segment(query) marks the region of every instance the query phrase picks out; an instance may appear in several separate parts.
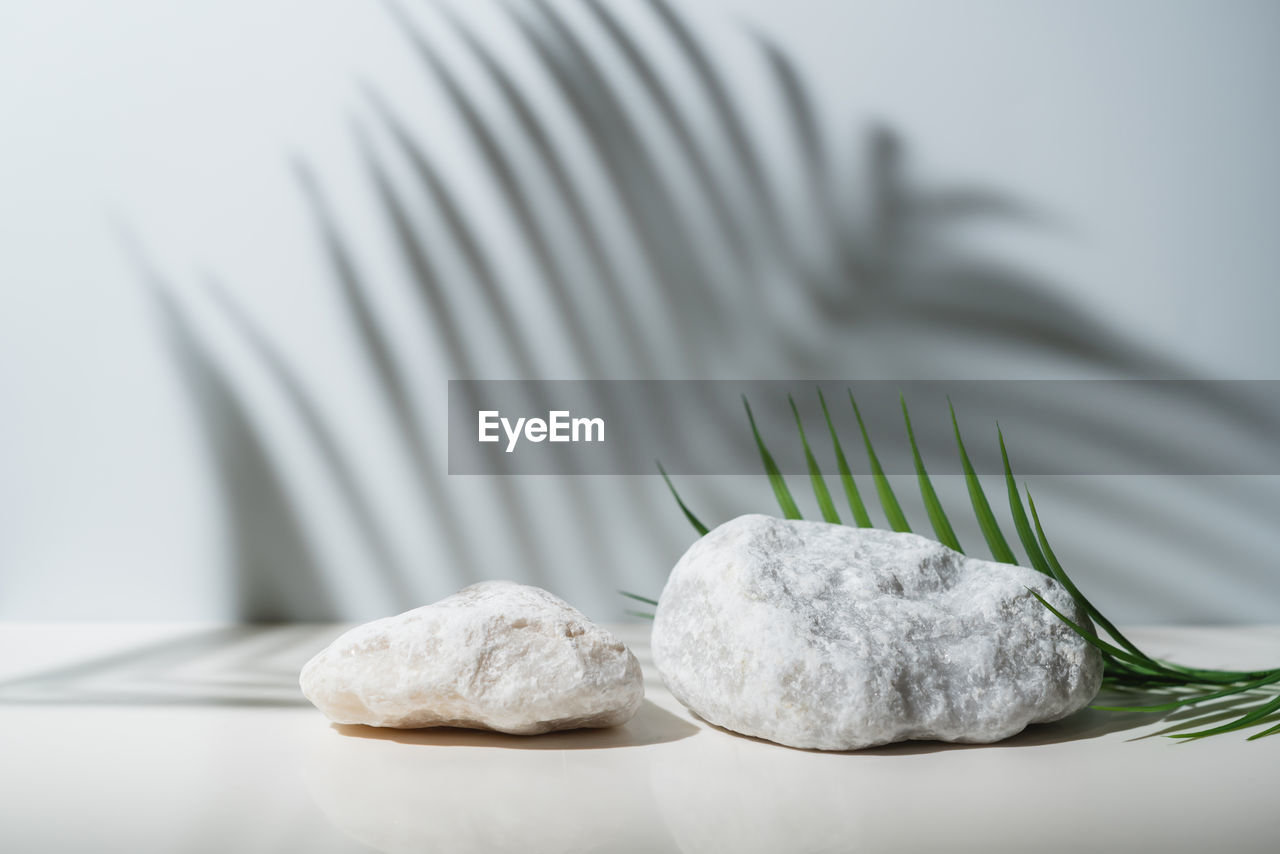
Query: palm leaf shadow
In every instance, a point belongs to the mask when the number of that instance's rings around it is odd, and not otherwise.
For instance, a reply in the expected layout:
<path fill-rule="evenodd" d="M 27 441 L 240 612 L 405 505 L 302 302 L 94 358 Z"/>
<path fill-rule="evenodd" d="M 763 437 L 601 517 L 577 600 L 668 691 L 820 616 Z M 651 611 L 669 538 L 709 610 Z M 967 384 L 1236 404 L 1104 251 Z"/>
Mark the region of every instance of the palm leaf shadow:
<path fill-rule="evenodd" d="M 311 443 L 317 450 L 330 477 L 343 501 L 346 510 L 374 558 L 373 565 L 382 575 L 388 590 L 399 600 L 405 599 L 408 593 L 404 583 L 404 569 L 395 555 L 388 535 L 372 512 L 372 503 L 355 473 L 353 464 L 343 450 L 342 443 L 301 380 L 293 371 L 290 365 L 222 288 L 213 285 L 214 298 L 223 308 L 234 326 L 248 343 L 296 415 Z"/>
<path fill-rule="evenodd" d="M 308 534 L 295 505 L 291 491 L 277 469 L 267 443 L 250 416 L 247 405 L 222 367 L 215 361 L 170 287 L 153 272 L 135 247 L 132 253 L 145 281 L 167 343 L 189 396 L 218 477 L 230 550 L 231 587 L 234 611 L 242 622 L 329 621 L 340 615 Z"/>
<path fill-rule="evenodd" d="M 0 681 L 0 705 L 55 705 L 60 704 L 265 707 L 291 707 L 308 705 L 298 686 L 298 671 L 315 650 L 333 637 L 331 626 L 224 626 L 188 629 L 135 647 Z"/>
<path fill-rule="evenodd" d="M 392 2 L 390 15 L 482 164 L 487 187 L 507 213 L 531 265 L 514 281 L 495 262 L 506 250 L 460 200 L 451 178 L 390 102 L 370 85 L 364 89 L 369 121 L 356 121 L 356 145 L 393 248 L 422 311 L 423 335 L 451 378 L 480 378 L 481 362 L 459 294 L 470 288 L 501 335 L 498 360 L 513 377 L 546 377 L 558 369 L 544 358 L 521 317 L 516 296 L 546 301 L 585 377 L 692 377 L 782 363 L 790 375 L 822 375 L 856 358 L 856 339 L 810 336 L 751 306 L 783 287 L 795 288 L 830 328 L 850 333 L 894 317 L 915 333 L 941 327 L 1005 345 L 1053 352 L 1087 368 L 1145 377 L 1194 378 L 1174 361 L 1130 344 L 1125 337 L 1025 273 L 952 252 L 944 236 L 955 223 L 983 216 L 1030 224 L 1044 221 L 1031 207 L 980 187 L 919 191 L 908 178 L 903 142 L 890 130 L 875 127 L 867 136 L 864 183 L 846 188 L 823 131 L 821 113 L 791 56 L 764 34 L 750 34 L 787 128 L 818 239 L 802 242 L 733 81 L 697 29 L 666 0 L 641 0 L 630 7 L 663 42 L 653 51 L 614 3 L 580 0 L 577 17 L 546 0 L 498 0 L 513 33 L 555 99 L 562 121 L 555 129 L 521 71 L 448 5 L 435 11 L 438 31 Z M 253 564 L 287 588 L 317 585 L 315 563 L 280 480 L 271 476 L 270 451 L 253 430 L 230 379 L 200 346 L 196 330 L 160 290 L 171 347 L 205 423 L 229 425 L 206 435 L 232 509 L 249 493 L 273 504 L 279 526 L 233 512 L 234 539 L 249 553 L 279 552 L 269 567 Z M 303 171 L 304 193 L 362 351 L 441 545 L 440 563 L 457 568 L 450 583 L 475 576 L 478 558 L 427 443 L 431 427 L 413 403 L 413 385 L 373 304 L 375 296 L 315 178 Z M 219 299 L 303 426 L 380 573 L 376 582 L 397 602 L 411 595 L 390 535 L 374 518 L 358 465 L 310 399 L 302 381 L 250 320 L 224 293 Z M 554 556 L 539 537 L 535 502 L 513 485 L 496 486 L 498 525 L 516 544 L 535 583 L 552 579 Z M 684 175 L 690 176 L 721 252 L 695 241 L 697 217 L 677 190 L 672 167 L 648 141 L 640 111 L 616 81 L 619 67 L 636 83 Z M 557 487 L 598 565 L 610 564 L 602 507 L 576 478 Z M 1138 426 L 1052 410 L 1045 415 L 1062 429 L 1103 429 L 1110 442 L 1141 450 L 1181 451 L 1177 441 L 1151 437 Z M 661 531 L 666 517 L 663 496 L 623 488 L 610 512 Z M 584 188 L 555 138 L 568 125 L 607 182 L 594 197 Z M 1230 413 L 1241 430 L 1262 433 L 1277 426 L 1242 399 L 1205 386 L 1205 399 Z M 711 408 L 681 416 L 750 453 L 737 413 Z M 486 113 L 438 42 L 449 35 L 498 99 Z M 433 228 L 418 228 L 373 134 L 413 178 L 409 188 L 431 214 Z M 620 222 L 643 269 L 628 269 L 612 254 L 598 218 L 602 210 Z M 327 610 L 302 598 L 292 611 L 267 591 L 268 612 L 294 618 Z M 459 255 L 463 273 L 447 280 L 434 255 L 446 243 Z M 640 316 L 637 283 L 658 294 L 662 318 Z M 558 242 L 543 221 L 547 209 L 563 212 L 571 239 Z M 855 193 L 869 198 L 870 218 L 860 221 L 846 210 Z M 1048 441 L 1024 453 L 1028 468 L 1054 449 Z M 580 306 L 585 295 L 607 308 L 591 317 Z M 548 196 L 535 194 L 529 164 Z M 264 612 L 243 598 L 242 615 Z M 697 123 L 689 113 L 694 102 L 704 111 Z"/>

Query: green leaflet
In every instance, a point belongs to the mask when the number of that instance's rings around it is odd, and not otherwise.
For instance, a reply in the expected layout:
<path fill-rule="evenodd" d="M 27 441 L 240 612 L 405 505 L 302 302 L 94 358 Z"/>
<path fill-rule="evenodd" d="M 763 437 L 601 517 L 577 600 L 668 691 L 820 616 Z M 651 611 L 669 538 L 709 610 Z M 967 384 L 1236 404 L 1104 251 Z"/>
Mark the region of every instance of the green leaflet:
<path fill-rule="evenodd" d="M 911 528 L 891 487 L 876 455 L 861 415 L 850 389 L 848 391 L 849 399 L 854 411 L 863 439 L 873 480 L 880 503 L 892 530 L 900 532 L 910 532 Z"/>
<path fill-rule="evenodd" d="M 1280 681 L 1280 672 L 1253 681 L 1210 692 L 1191 695 L 1160 704 L 1133 706 L 1093 706 L 1093 708 L 1106 711 L 1143 712 L 1170 711 L 1185 705 L 1189 705 L 1230 696 L 1259 688 Z"/>
<path fill-rule="evenodd" d="M 650 598 L 631 592 L 623 590 L 617 591 L 625 597 L 656 607 L 658 602 Z M 626 615 L 652 620 L 656 615 L 653 613 L 631 609 L 625 611 Z"/>
<path fill-rule="evenodd" d="M 1040 593 L 1030 588 L 1026 588 L 1044 606 L 1079 635 L 1106 655 L 1142 666 L 1146 666 L 1148 659 L 1140 654 L 1131 653 L 1099 638 L 1096 633 L 1074 621 L 1051 604 Z"/>
<path fill-rule="evenodd" d="M 954 407 L 948 398 L 948 403 L 958 451 L 972 507 L 986 542 L 994 560 L 1004 563 L 1017 564 L 1017 559 L 1000 529 L 965 448 L 961 435 Z"/>
<path fill-rule="evenodd" d="M 760 454 L 763 466 L 768 476 L 771 485 L 784 517 L 788 519 L 801 519 L 802 516 L 785 482 L 783 476 L 765 445 L 759 432 L 748 402 L 744 395 L 743 401 L 754 438 Z"/>
<path fill-rule="evenodd" d="M 873 526 L 870 518 L 860 494 L 831 419 L 824 395 L 819 387 L 817 393 L 831 440 L 842 485 L 855 522 L 858 527 L 869 528 Z"/>
<path fill-rule="evenodd" d="M 1261 720 L 1271 714 L 1280 710 L 1280 694 L 1270 701 L 1253 709 L 1236 720 L 1220 726 L 1188 733 L 1179 733 L 1171 734 L 1170 738 L 1187 739 L 1195 739 L 1236 730 L 1250 725 Z M 1280 725 L 1250 737 L 1250 741 L 1280 731 Z"/>
<path fill-rule="evenodd" d="M 1047 575 L 1053 576 L 1049 566 L 1040 550 L 1032 530 L 1020 497 L 1012 471 L 1003 435 L 997 425 L 997 434 L 1002 458 L 1010 509 L 1019 538 L 1033 568 Z"/>
<path fill-rule="evenodd" d="M 1072 580 L 1066 574 L 1049 545 L 1039 518 L 1033 499 L 1028 491 L 1027 496 L 1028 504 L 1035 526 L 1037 538 L 1050 567 L 1050 573 L 1072 596 L 1089 615 L 1096 622 L 1125 649 L 1152 664 L 1157 663 L 1144 654 L 1122 634 L 1115 627 L 1079 590 Z"/>
<path fill-rule="evenodd" d="M 788 399 L 794 416 L 800 440 L 802 444 L 808 470 L 816 500 L 825 522 L 839 524 L 841 521 L 823 477 L 805 434 L 802 421 L 793 398 L 789 394 Z"/>
<path fill-rule="evenodd" d="M 1247 740 L 1254 740 L 1280 732 L 1280 724 L 1263 731 L 1250 736 L 1249 736 Z"/>
<path fill-rule="evenodd" d="M 918 448 L 904 396 L 900 395 L 900 402 L 919 486 L 928 516 L 938 541 L 958 552 L 964 552 L 946 515 L 928 475 Z"/>
<path fill-rule="evenodd" d="M 660 473 L 678 505 L 683 512 L 686 518 L 700 535 L 705 535 L 709 530 L 690 510 L 682 500 L 660 462 L 656 464 Z"/>

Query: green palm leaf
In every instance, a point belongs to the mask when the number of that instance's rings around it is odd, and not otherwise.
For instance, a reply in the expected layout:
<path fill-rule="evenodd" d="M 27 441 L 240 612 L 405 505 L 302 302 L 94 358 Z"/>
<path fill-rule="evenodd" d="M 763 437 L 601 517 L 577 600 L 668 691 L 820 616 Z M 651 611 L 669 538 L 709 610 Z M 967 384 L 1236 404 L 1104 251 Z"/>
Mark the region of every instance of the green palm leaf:
<path fill-rule="evenodd" d="M 1191 668 L 1152 658 L 1125 637 L 1089 600 L 1069 576 L 1049 542 L 1030 492 L 1024 505 L 1012 469 L 1003 433 L 996 427 L 1011 517 L 1031 567 L 1060 583 L 1086 615 L 1114 641 L 1105 640 L 1092 626 L 1075 621 L 1029 587 L 1029 592 L 1058 619 L 1100 652 L 1104 663 L 1104 687 L 1120 691 L 1175 692 L 1171 701 L 1146 705 L 1101 705 L 1094 708 L 1125 712 L 1168 712 L 1208 701 L 1247 696 L 1280 683 L 1280 669 L 1257 671 L 1228 671 Z M 1017 557 L 1002 533 L 964 444 L 955 410 L 948 400 L 956 444 L 974 515 L 995 561 L 1017 564 Z M 936 536 L 940 543 L 960 551 L 958 539 L 927 473 L 905 401 L 901 399 L 902 413 L 923 503 Z M 890 527 L 896 531 L 910 531 L 909 523 L 875 452 L 866 426 L 850 389 L 849 397 L 865 447 L 870 475 Z M 832 443 L 839 475 L 856 525 L 871 528 L 871 522 L 820 388 L 817 394 Z M 1224 725 L 1170 735 L 1175 738 L 1194 739 L 1230 732 L 1267 722 L 1280 710 L 1280 696 L 1262 696 L 1261 701 Z M 765 446 L 745 396 L 744 405 L 761 460 L 785 517 L 799 520 L 801 514 L 772 455 Z M 835 524 L 841 521 L 806 435 L 795 401 L 789 397 L 815 496 L 825 521 Z M 701 535 L 708 531 L 680 498 L 665 471 L 658 467 L 684 515 Z M 1249 736 L 1250 740 L 1280 733 L 1279 724 Z M 656 605 L 652 599 L 628 593 L 629 598 Z M 652 614 L 631 612 L 651 619 Z"/>

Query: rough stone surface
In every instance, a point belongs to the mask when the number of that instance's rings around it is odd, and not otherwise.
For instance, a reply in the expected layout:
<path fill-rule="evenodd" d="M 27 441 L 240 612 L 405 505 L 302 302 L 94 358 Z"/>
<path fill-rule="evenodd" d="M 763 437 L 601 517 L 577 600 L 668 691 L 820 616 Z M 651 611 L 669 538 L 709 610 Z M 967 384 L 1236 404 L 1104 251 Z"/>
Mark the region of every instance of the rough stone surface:
<path fill-rule="evenodd" d="M 970 558 L 918 535 L 748 514 L 717 527 L 692 546 L 674 567 L 657 606 L 652 642 L 654 661 L 666 685 L 683 704 L 714 725 L 796 747 L 836 750 L 856 749 L 910 739 L 990 743 L 1018 733 L 1029 723 L 1057 720 L 1087 705 L 1101 686 L 1101 656 L 1031 595 L 1029 587 L 1082 625 L 1088 621 L 1058 582 L 1030 569 Z"/>
<path fill-rule="evenodd" d="M 452 726 L 528 734 L 584 727 L 607 727 L 624 723 L 634 715 L 643 700 L 643 680 L 637 659 L 624 644 L 548 591 L 512 582 L 494 581 L 472 585 L 436 603 L 356 627 L 341 636 L 304 666 L 299 680 L 305 696 L 335 723 L 404 728 Z"/>

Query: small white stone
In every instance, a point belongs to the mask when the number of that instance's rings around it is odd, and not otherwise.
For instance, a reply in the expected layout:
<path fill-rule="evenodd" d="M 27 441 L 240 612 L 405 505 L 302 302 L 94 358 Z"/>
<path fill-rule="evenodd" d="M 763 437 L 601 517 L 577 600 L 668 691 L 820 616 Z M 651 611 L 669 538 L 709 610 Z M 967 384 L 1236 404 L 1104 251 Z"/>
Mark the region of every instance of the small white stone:
<path fill-rule="evenodd" d="M 1081 625 L 1089 621 L 1054 579 L 1026 568 L 967 557 L 923 536 L 748 514 L 721 525 L 696 542 L 674 567 L 657 606 L 652 641 L 654 661 L 667 687 L 687 707 L 714 725 L 796 747 L 836 750 L 856 749 L 910 739 L 989 743 L 1014 735 L 1029 723 L 1057 720 L 1087 705 L 1101 686 L 1102 662 L 1099 653 L 1033 597 L 1029 587 Z"/>
<path fill-rule="evenodd" d="M 304 695 L 334 722 L 400 728 L 455 726 L 527 735 L 583 727 L 606 727 L 622 724 L 633 716 L 643 700 L 643 681 L 638 661 L 624 644 L 563 601 L 543 589 L 505 581 L 474 584 L 439 602 L 359 626 L 345 633 L 303 667 L 300 682 Z"/>

